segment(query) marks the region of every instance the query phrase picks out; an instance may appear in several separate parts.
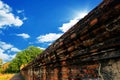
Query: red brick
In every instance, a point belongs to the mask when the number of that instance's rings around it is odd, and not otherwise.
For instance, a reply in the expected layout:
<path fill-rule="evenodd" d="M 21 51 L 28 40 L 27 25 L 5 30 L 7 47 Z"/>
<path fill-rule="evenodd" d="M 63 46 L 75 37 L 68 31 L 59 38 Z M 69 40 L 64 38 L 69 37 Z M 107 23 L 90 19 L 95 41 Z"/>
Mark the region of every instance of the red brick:
<path fill-rule="evenodd" d="M 76 37 L 76 33 L 74 33 L 71 35 L 71 39 L 75 38 Z"/>
<path fill-rule="evenodd" d="M 91 27 L 92 26 L 95 25 L 98 21 L 98 19 L 96 18 L 94 19 L 90 22 Z"/>

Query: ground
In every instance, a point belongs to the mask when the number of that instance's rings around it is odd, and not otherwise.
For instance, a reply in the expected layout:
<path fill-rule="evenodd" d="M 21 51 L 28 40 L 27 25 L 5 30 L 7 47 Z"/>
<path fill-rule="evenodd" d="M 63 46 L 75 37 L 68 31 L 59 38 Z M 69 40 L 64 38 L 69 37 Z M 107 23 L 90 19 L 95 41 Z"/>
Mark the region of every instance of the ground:
<path fill-rule="evenodd" d="M 23 77 L 19 74 L 21 73 L 17 73 L 15 74 L 0 74 L 0 80 L 24 80 Z"/>

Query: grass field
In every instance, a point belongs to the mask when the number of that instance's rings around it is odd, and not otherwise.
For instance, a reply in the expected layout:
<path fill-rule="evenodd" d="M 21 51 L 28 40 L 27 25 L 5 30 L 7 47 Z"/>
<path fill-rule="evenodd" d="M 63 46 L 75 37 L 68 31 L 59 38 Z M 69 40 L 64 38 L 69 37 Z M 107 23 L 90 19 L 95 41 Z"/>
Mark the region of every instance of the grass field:
<path fill-rule="evenodd" d="M 0 74 L 0 80 L 9 80 L 16 74 Z"/>

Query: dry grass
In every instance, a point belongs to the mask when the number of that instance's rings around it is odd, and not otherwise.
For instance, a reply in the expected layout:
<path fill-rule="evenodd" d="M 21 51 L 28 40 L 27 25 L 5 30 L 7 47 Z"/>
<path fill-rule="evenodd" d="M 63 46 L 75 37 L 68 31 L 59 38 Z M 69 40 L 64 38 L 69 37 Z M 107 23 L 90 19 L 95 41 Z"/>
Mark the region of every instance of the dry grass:
<path fill-rule="evenodd" d="M 0 80 L 9 80 L 16 74 L 0 74 Z"/>

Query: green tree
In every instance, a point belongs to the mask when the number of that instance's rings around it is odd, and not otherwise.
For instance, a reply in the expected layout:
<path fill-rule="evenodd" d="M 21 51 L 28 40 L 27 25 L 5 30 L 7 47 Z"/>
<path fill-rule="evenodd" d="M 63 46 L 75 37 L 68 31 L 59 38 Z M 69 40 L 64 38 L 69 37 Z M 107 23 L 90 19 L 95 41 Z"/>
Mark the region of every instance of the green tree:
<path fill-rule="evenodd" d="M 0 74 L 2 70 L 2 66 L 3 62 L 1 58 L 0 61 Z"/>
<path fill-rule="evenodd" d="M 33 46 L 29 46 L 28 48 L 24 50 L 17 53 L 16 56 L 11 62 L 9 66 L 6 71 L 7 72 L 15 72 L 15 73 L 20 71 L 20 67 L 23 65 L 25 65 L 32 61 L 34 59 L 41 53 L 43 52 L 43 50 L 39 48 Z"/>
<path fill-rule="evenodd" d="M 1 67 L 3 63 L 2 59 L 0 59 L 0 67 Z"/>
<path fill-rule="evenodd" d="M 3 64 L 1 68 L 1 72 L 4 73 L 9 66 L 10 62 L 7 62 Z"/>

